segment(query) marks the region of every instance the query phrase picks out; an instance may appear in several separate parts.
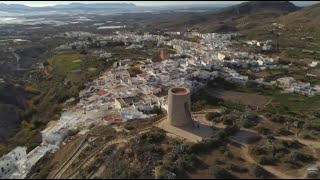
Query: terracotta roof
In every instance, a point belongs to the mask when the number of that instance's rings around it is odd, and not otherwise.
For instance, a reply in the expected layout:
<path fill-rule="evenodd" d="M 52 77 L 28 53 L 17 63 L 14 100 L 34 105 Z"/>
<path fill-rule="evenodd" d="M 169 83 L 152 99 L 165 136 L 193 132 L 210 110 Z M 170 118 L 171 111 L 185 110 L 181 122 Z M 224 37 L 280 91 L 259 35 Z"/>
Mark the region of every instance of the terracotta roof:
<path fill-rule="evenodd" d="M 96 92 L 95 93 L 100 96 L 102 96 L 108 93 L 106 92 L 108 91 L 100 90 L 96 90 Z"/>
<path fill-rule="evenodd" d="M 121 84 L 119 85 L 113 86 L 113 89 L 117 89 L 126 88 L 128 86 L 122 85 Z"/>
<path fill-rule="evenodd" d="M 117 122 L 122 122 L 123 120 L 118 118 L 114 120 Z"/>
<path fill-rule="evenodd" d="M 103 119 L 106 121 L 114 121 L 115 120 L 113 116 L 109 115 L 110 116 L 105 116 Z"/>
<path fill-rule="evenodd" d="M 137 74 L 137 77 L 144 79 L 146 76 L 145 74 Z"/>

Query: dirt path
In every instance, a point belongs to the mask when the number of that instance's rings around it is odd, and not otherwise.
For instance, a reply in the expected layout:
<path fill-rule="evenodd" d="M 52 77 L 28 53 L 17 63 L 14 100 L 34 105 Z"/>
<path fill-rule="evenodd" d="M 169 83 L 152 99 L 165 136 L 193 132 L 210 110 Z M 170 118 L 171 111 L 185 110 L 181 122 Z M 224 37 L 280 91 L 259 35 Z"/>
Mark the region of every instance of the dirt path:
<path fill-rule="evenodd" d="M 265 108 L 273 101 L 273 98 L 272 98 L 262 107 Z"/>
<path fill-rule="evenodd" d="M 67 176 L 65 179 L 75 178 L 75 177 L 78 173 L 80 169 L 86 166 L 92 161 L 96 154 L 102 151 L 111 145 L 121 143 L 125 143 L 137 136 L 136 135 L 132 135 L 130 136 L 110 141 L 101 146 L 102 147 L 98 149 L 89 156 L 80 164 L 79 165 L 73 172 L 68 175 Z M 139 133 L 138 131 L 138 134 L 142 134 L 148 132 L 149 132 L 152 127 L 148 127 L 148 128 L 141 129 Z M 90 176 L 93 177 L 97 174 L 95 173 L 94 173 Z"/>
<path fill-rule="evenodd" d="M 85 140 L 87 136 L 82 140 L 82 142 L 80 144 L 69 157 L 61 166 L 55 173 L 56 174 L 52 175 L 51 179 L 59 179 L 61 176 L 75 160 L 88 145 Z"/>
<path fill-rule="evenodd" d="M 105 165 L 101 165 L 98 169 L 96 173 L 95 172 L 95 177 L 101 177 L 101 176 L 106 169 L 106 166 Z M 92 176 L 94 175 L 90 176 L 90 177 L 94 177 Z"/>
<path fill-rule="evenodd" d="M 275 137 L 275 138 L 283 140 L 296 140 L 302 144 L 306 145 L 307 146 L 312 150 L 313 154 L 313 156 L 317 158 L 317 160 L 314 165 L 315 166 L 319 167 L 320 165 L 320 160 L 317 153 L 317 149 L 320 149 L 320 142 L 313 141 L 309 140 L 302 139 L 293 137 L 294 138 L 286 137 Z M 299 178 L 308 178 L 307 175 L 307 171 L 306 173 L 307 168 L 302 168 L 301 171 L 302 171 L 301 174 L 304 174 Z"/>
<path fill-rule="evenodd" d="M 320 157 L 318 156 L 317 149 L 320 149 L 320 142 L 316 141 L 309 140 L 303 139 L 296 137 L 274 136 L 277 139 L 288 141 L 293 141 L 295 140 L 306 146 L 307 146 L 312 150 L 313 154 L 314 157 L 318 159 L 317 160 L 314 165 L 315 166 L 320 166 Z M 293 171 L 297 172 L 298 171 L 301 175 L 297 177 L 290 177 L 293 179 L 303 179 L 307 178 L 307 176 L 306 167 L 296 170 Z M 270 173 L 272 170 L 275 174 L 276 173 L 278 172 L 273 170 L 272 167 L 265 166 L 261 166 L 263 167 L 269 171 L 270 169 Z M 271 122 L 269 119 L 262 115 L 259 115 L 259 118 L 260 117 L 266 121 Z M 286 175 L 284 176 L 278 176 L 278 177 L 285 178 L 285 176 L 286 176 L 289 177 Z M 280 175 L 282 175 L 281 174 L 277 174 Z"/>
<path fill-rule="evenodd" d="M 285 179 L 296 179 L 296 177 L 293 177 L 283 173 L 275 168 L 276 167 L 262 165 L 258 163 L 254 160 L 250 154 L 249 150 L 249 146 L 245 144 L 244 144 L 231 140 L 232 141 L 236 143 L 241 145 L 241 151 L 243 155 L 242 158 L 244 158 L 246 161 L 259 166 L 263 168 L 267 171 L 274 175 L 278 178 Z"/>
<path fill-rule="evenodd" d="M 275 138 L 283 140 L 294 140 L 298 141 L 303 144 L 304 144 L 309 147 L 312 148 L 320 149 L 320 142 L 309 140 L 307 140 L 295 137 L 289 137 L 275 136 Z"/>
<path fill-rule="evenodd" d="M 262 167 L 271 173 L 275 175 L 280 178 L 287 179 L 291 179 L 289 178 L 296 179 L 302 179 L 307 177 L 306 169 L 308 169 L 305 167 L 294 171 L 298 171 L 300 175 L 297 177 L 290 176 L 280 171 L 274 167 L 270 166 L 266 166 L 258 164 L 251 156 L 249 150 L 248 145 L 232 140 L 232 141 L 242 145 L 241 148 L 245 159 L 249 162 L 258 165 Z M 274 138 L 281 140 L 291 141 L 295 140 L 305 145 L 310 148 L 313 152 L 314 156 L 315 157 L 319 159 L 315 164 L 315 166 L 320 166 L 320 160 L 316 152 L 316 149 L 320 149 L 320 142 L 316 141 L 301 139 L 302 138 L 292 137 L 277 136 Z M 249 129 L 243 128 L 239 129 L 242 130 L 251 132 L 260 134 L 257 131 Z M 271 122 L 265 117 L 266 116 L 261 115 L 258 116 L 267 121 Z M 218 128 L 225 128 L 225 126 L 220 124 L 214 126 L 218 126 Z M 203 123 L 209 123 L 205 120 L 201 119 Z M 264 137 L 263 135 L 260 136 Z"/>
<path fill-rule="evenodd" d="M 302 168 L 298 170 L 294 170 L 297 171 L 301 171 L 301 175 L 297 176 L 294 176 L 294 177 L 282 172 L 275 167 L 271 166 L 262 165 L 256 162 L 252 156 L 250 154 L 249 150 L 249 146 L 246 144 L 240 143 L 236 141 L 232 140 L 230 140 L 236 143 L 241 145 L 241 151 L 243 155 L 243 157 L 246 161 L 259 166 L 263 168 L 274 175 L 278 178 L 283 179 L 303 179 L 307 177 L 307 173 L 305 172 L 306 168 Z M 90 155 L 84 162 L 80 164 L 76 170 L 67 177 L 67 178 L 74 177 L 77 173 L 79 171 L 80 167 L 84 167 L 94 156 L 94 155 L 107 147 L 112 144 L 123 143 L 127 142 L 131 139 L 135 137 L 136 136 L 129 136 L 129 137 L 118 139 L 111 142 L 106 143 L 104 146 Z M 316 149 L 320 149 L 320 142 L 308 140 L 306 140 L 294 137 L 287 137 L 277 136 L 276 139 L 285 140 L 289 141 L 296 140 L 312 149 L 313 153 L 314 151 L 314 156 L 317 157 Z M 91 177 L 93 177 L 98 174 L 98 176 L 103 168 L 99 167 L 98 171 L 94 172 Z M 150 129 L 151 128 L 147 128 L 142 130 L 137 134 L 141 134 L 149 131 Z M 258 133 L 255 131 L 250 129 L 242 128 L 242 130 L 246 130 Z M 267 121 L 269 121 L 265 116 L 259 115 L 262 118 Z M 316 161 L 315 165 L 320 166 L 320 161 Z M 221 126 L 220 128 L 225 128 Z"/>

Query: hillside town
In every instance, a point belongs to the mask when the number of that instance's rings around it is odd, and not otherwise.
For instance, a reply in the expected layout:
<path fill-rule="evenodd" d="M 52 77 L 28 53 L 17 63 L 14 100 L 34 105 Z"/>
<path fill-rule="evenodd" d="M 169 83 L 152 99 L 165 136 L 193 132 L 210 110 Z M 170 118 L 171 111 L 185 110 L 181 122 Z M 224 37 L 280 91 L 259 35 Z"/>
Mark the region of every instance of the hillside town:
<path fill-rule="evenodd" d="M 153 35 L 149 34 L 141 35 L 130 33 L 118 34 L 110 36 L 95 35 L 83 32 L 68 32 L 58 36 L 65 37 L 80 37 L 84 40 L 59 46 L 55 50 L 68 50 L 74 48 L 79 48 L 88 45 L 86 38 L 91 37 L 93 42 L 106 43 L 111 40 L 115 42 L 134 43 L 141 46 L 146 41 L 155 41 L 160 49 L 161 62 L 153 62 L 150 58 L 134 62 L 130 57 L 115 63 L 112 68 L 93 81 L 85 83 L 85 88 L 80 92 L 79 97 L 75 97 L 66 101 L 66 105 L 71 104 L 79 99 L 75 106 L 68 106 L 61 116 L 59 120 L 53 123 L 49 123 L 47 128 L 42 131 L 42 144 L 27 154 L 25 147 L 18 147 L 0 159 L 0 165 L 1 169 L 0 178 L 24 179 L 34 164 L 48 152 L 54 152 L 70 137 L 70 131 L 79 130 L 79 134 L 86 134 L 92 125 L 105 124 L 111 124 L 115 122 L 125 122 L 134 119 L 140 119 L 149 118 L 155 115 L 158 108 L 165 113 L 168 109 L 166 92 L 173 87 L 181 87 L 188 88 L 193 93 L 206 86 L 208 81 L 219 77 L 232 83 L 245 84 L 251 80 L 261 84 L 265 83 L 276 86 L 289 93 L 298 93 L 310 96 L 320 95 L 320 85 L 312 86 L 308 83 L 299 82 L 290 77 L 282 77 L 273 82 L 266 82 L 262 79 L 252 80 L 248 77 L 237 72 L 236 68 L 247 69 L 258 71 L 281 67 L 276 59 L 260 54 L 254 54 L 229 50 L 228 46 L 233 43 L 232 38 L 236 34 L 196 33 L 190 33 L 183 36 L 200 37 L 200 43 L 175 38 L 173 36 L 183 34 L 179 32 L 168 32 L 169 38 L 159 35 Z M 166 47 L 174 49 L 176 54 L 170 54 L 170 58 L 164 58 L 162 47 Z M 110 58 L 112 54 L 105 51 L 95 51 L 98 57 Z M 129 68 L 137 68 L 140 73 L 133 75 L 129 73 Z M 268 43 L 264 43 L 262 48 L 269 49 Z M 250 41 L 252 45 L 261 43 Z"/>

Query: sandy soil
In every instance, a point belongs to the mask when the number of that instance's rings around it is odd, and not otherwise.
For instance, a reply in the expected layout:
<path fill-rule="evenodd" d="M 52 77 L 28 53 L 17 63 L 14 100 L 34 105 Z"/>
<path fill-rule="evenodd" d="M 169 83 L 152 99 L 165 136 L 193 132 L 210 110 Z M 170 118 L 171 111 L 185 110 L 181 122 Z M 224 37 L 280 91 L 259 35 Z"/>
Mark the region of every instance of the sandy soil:
<path fill-rule="evenodd" d="M 270 98 L 262 95 L 250 93 L 247 93 L 232 91 L 220 89 L 212 89 L 212 88 L 208 90 L 211 94 L 212 95 L 219 98 L 236 103 L 239 103 L 247 105 L 254 107 L 262 107 L 270 101 Z"/>

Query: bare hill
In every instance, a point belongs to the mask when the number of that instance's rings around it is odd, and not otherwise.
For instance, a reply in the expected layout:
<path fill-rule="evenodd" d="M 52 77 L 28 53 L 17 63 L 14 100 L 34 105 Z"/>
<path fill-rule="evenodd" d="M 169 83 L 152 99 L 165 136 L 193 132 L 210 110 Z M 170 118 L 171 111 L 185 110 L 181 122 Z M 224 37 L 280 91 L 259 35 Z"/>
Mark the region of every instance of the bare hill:
<path fill-rule="evenodd" d="M 272 20 L 279 17 L 298 10 L 301 9 L 290 2 L 286 1 L 269 1 L 261 2 L 255 1 L 257 2 L 247 2 L 229 7 L 216 11 L 217 10 L 201 13 L 186 13 L 181 15 L 175 16 L 169 19 L 159 19 L 158 23 L 153 27 L 158 28 L 163 28 L 181 30 L 188 28 L 192 28 L 199 29 L 200 31 L 211 32 L 236 31 L 243 28 L 250 23 L 250 27 L 252 27 L 252 24 L 257 24 Z"/>

